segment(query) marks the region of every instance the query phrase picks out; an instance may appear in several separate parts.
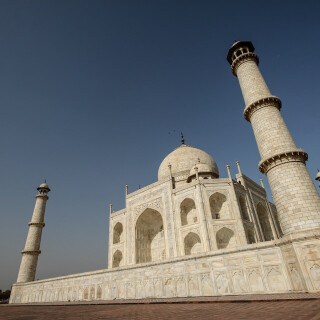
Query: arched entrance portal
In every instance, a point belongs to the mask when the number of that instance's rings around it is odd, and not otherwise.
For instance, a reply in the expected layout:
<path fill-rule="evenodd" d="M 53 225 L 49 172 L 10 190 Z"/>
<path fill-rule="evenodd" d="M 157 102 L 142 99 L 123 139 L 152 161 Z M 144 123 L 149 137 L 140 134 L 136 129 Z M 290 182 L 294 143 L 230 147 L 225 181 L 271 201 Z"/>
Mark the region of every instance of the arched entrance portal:
<path fill-rule="evenodd" d="M 265 241 L 270 241 L 274 239 L 271 227 L 268 216 L 268 214 L 264 206 L 260 203 L 258 203 L 257 208 L 257 213 L 261 227 L 264 237 Z"/>
<path fill-rule="evenodd" d="M 165 243 L 163 227 L 163 222 L 161 214 L 158 211 L 148 208 L 141 214 L 137 221 L 136 226 L 136 263 L 141 263 L 157 261 L 165 259 Z"/>

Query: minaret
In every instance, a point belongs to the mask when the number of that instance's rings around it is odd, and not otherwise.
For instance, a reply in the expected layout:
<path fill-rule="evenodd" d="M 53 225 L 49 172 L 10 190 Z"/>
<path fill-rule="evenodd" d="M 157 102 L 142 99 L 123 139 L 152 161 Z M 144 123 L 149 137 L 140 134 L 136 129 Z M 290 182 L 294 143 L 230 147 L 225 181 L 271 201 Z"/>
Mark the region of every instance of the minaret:
<path fill-rule="evenodd" d="M 36 196 L 36 201 L 31 221 L 29 224 L 29 230 L 24 250 L 22 252 L 22 258 L 19 272 L 17 282 L 27 282 L 34 281 L 37 266 L 38 256 L 41 253 L 40 248 L 41 237 L 42 233 L 42 229 L 45 225 L 44 223 L 44 219 L 46 204 L 48 198 L 47 194 L 50 190 L 47 184 L 43 183 L 37 188 L 38 192 Z"/>
<path fill-rule="evenodd" d="M 231 66 L 231 71 L 238 78 L 245 103 L 244 116 L 252 125 L 261 158 L 258 169 L 267 176 L 277 209 L 282 230 L 285 235 L 292 235 L 297 232 L 307 235 L 307 230 L 312 230 L 311 234 L 320 231 L 320 197 L 304 164 L 309 157 L 305 151 L 297 147 L 280 113 L 281 100 L 271 94 L 258 68 L 259 58 L 254 52 L 254 47 L 251 42 L 237 41 L 229 50 L 227 59 Z"/>

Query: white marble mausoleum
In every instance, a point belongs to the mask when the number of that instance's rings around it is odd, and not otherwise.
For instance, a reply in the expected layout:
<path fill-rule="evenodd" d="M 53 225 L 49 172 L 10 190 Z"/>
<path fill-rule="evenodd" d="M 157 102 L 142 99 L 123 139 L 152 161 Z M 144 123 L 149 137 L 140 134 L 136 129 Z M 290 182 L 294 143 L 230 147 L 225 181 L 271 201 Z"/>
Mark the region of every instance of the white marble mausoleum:
<path fill-rule="evenodd" d="M 282 104 L 280 99 L 271 94 L 258 68 L 259 59 L 251 42 L 237 41 L 229 50 L 227 59 L 231 66 L 232 73 L 238 78 L 245 102 L 244 118 L 252 125 L 261 158 L 258 170 L 267 175 L 275 205 L 269 201 L 262 181 L 258 184 L 245 175 L 237 162 L 238 172 L 233 180 L 228 166 L 224 169 L 225 177 L 221 177 L 216 163 L 210 154 L 185 143 L 182 136 L 181 145 L 174 150 L 160 163 L 157 182 L 131 193 L 126 192 L 126 207 L 115 213 L 110 205 L 108 268 L 103 270 L 34 281 L 38 258 L 46 204 L 50 190 L 46 182 L 39 187 L 25 248 L 22 252 L 22 259 L 17 283 L 13 285 L 10 303 L 22 303 L 68 301 L 185 297 L 257 293 L 310 292 L 320 291 L 320 196 L 306 169 L 307 153 L 296 146 L 280 112 Z"/>

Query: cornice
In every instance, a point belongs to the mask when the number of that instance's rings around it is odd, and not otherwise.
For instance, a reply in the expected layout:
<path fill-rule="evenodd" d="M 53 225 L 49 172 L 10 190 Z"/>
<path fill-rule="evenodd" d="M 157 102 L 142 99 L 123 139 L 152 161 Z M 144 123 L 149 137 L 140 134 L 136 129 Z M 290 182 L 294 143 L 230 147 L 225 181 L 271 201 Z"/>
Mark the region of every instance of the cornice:
<path fill-rule="evenodd" d="M 23 254 L 33 255 L 37 255 L 41 254 L 41 250 L 24 250 L 20 252 Z"/>
<path fill-rule="evenodd" d="M 308 155 L 305 151 L 301 149 L 296 150 L 283 152 L 272 156 L 266 159 L 261 160 L 259 163 L 259 168 L 260 172 L 265 173 L 266 173 L 273 168 L 277 166 L 285 163 L 294 162 L 301 162 L 305 163 L 308 159 Z"/>
<path fill-rule="evenodd" d="M 49 199 L 48 195 L 40 194 L 38 194 L 34 197 L 37 198 L 43 198 L 47 200 Z"/>
<path fill-rule="evenodd" d="M 246 107 L 244 110 L 244 117 L 249 123 L 250 121 L 250 119 L 253 113 L 262 108 L 267 107 L 275 107 L 279 109 L 277 110 L 280 110 L 282 105 L 281 101 L 278 97 L 274 96 L 268 96 L 270 97 L 265 97 L 254 102 L 247 106 Z"/>
<path fill-rule="evenodd" d="M 35 226 L 44 227 L 45 225 L 45 223 L 39 222 L 29 222 L 28 225 L 30 226 L 34 225 Z"/>

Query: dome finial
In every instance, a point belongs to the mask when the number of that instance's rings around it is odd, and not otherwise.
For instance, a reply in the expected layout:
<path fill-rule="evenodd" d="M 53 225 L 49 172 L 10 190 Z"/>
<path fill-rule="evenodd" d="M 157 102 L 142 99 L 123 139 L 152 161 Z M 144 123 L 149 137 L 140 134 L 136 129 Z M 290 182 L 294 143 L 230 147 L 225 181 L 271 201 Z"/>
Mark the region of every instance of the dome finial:
<path fill-rule="evenodd" d="M 185 144 L 184 139 L 183 133 L 181 131 L 181 142 L 183 146 Z"/>

